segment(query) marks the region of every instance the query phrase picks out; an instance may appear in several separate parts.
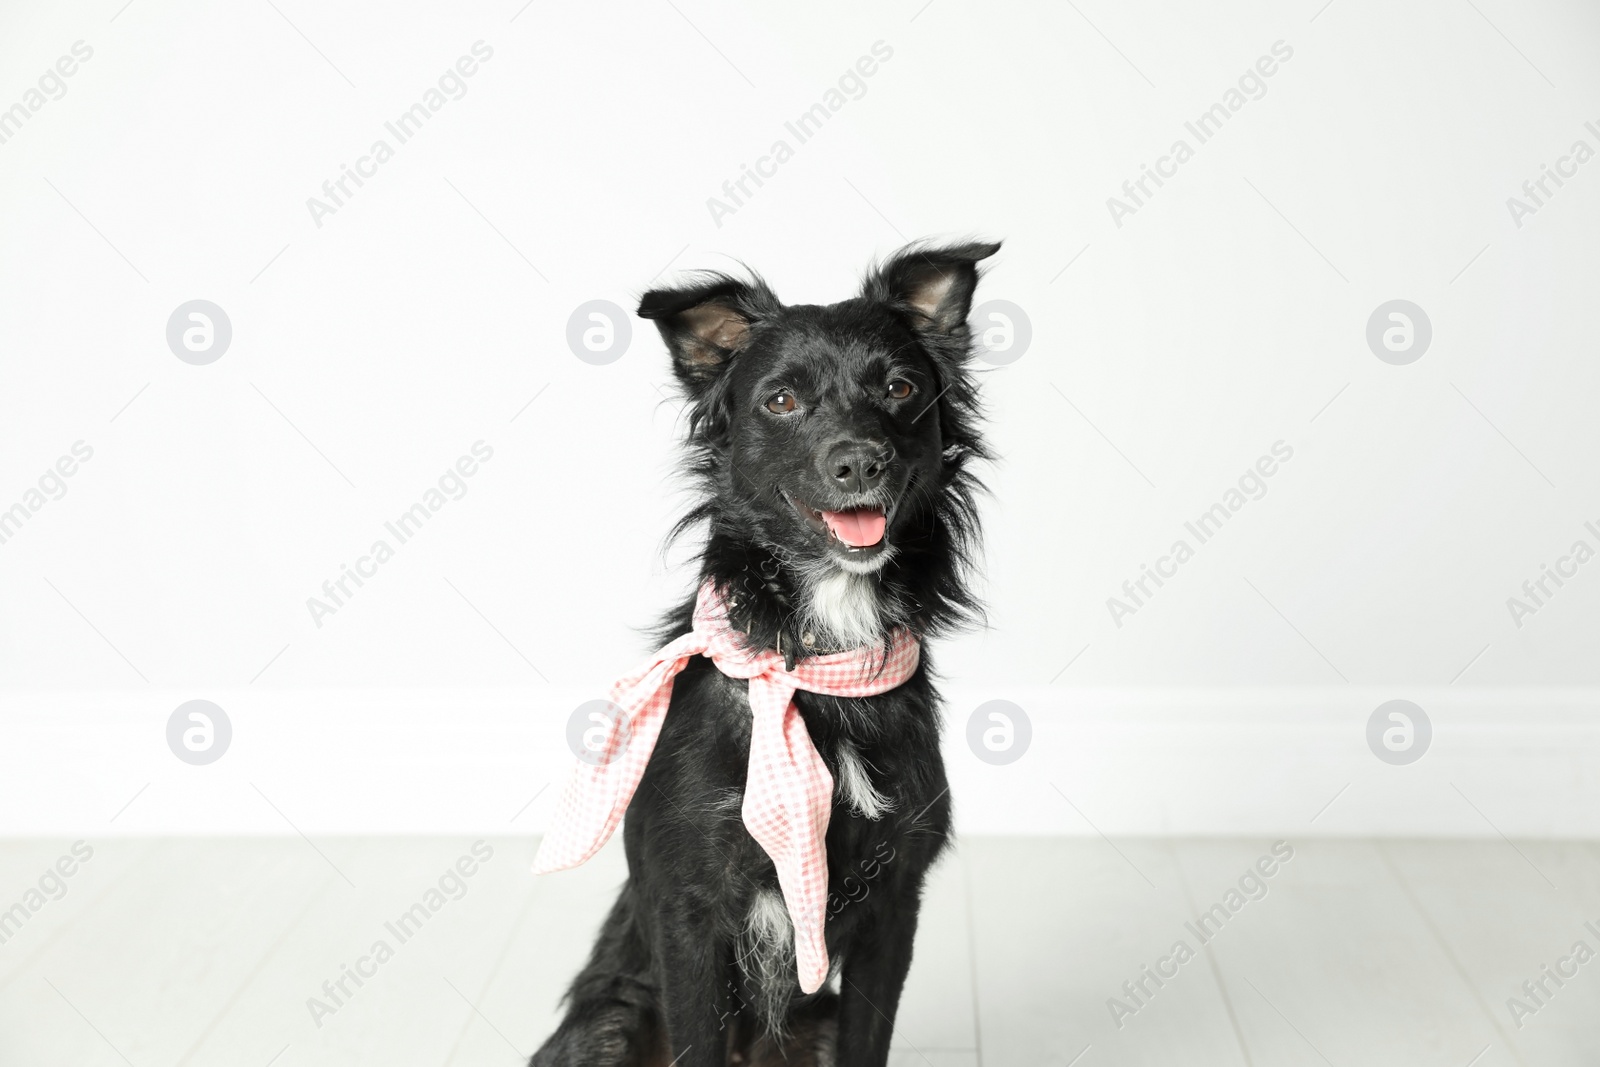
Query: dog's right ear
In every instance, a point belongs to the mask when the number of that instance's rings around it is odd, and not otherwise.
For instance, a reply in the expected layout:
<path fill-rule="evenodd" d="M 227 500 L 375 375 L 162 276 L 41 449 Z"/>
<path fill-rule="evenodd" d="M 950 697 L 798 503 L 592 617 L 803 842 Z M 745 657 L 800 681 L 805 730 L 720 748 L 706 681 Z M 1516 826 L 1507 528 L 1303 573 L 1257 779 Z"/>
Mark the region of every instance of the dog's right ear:
<path fill-rule="evenodd" d="M 748 346 L 753 328 L 776 301 L 765 287 L 718 274 L 685 288 L 651 290 L 642 296 L 637 314 L 655 322 L 672 356 L 675 373 L 691 394 L 697 395 L 721 374 L 733 359 Z"/>

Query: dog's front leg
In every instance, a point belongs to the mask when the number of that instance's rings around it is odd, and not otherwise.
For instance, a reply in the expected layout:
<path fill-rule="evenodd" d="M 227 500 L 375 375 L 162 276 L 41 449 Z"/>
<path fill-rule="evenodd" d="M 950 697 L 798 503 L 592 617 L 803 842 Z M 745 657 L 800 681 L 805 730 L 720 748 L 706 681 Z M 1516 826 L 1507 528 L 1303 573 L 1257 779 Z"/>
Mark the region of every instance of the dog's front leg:
<path fill-rule="evenodd" d="M 669 1058 L 674 1067 L 724 1067 L 727 1059 L 726 1025 L 731 1025 L 731 1012 L 724 955 L 710 913 L 703 907 L 671 901 L 662 907 L 655 919 L 654 962 L 670 1050 Z"/>
<path fill-rule="evenodd" d="M 837 1067 L 885 1067 L 889 1054 L 895 1016 L 911 960 L 919 902 L 914 895 L 880 911 L 876 921 L 866 926 L 847 953 L 841 974 L 837 1054 Z"/>

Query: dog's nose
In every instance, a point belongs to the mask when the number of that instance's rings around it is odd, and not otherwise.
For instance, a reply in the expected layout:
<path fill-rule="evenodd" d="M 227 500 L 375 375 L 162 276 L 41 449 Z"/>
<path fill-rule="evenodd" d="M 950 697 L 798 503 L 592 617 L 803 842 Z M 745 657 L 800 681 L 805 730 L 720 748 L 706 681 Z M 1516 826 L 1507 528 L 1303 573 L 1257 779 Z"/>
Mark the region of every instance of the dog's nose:
<path fill-rule="evenodd" d="M 894 457 L 894 450 L 887 442 L 848 440 L 836 444 L 827 451 L 824 463 L 824 475 L 836 486 L 847 493 L 859 493 L 869 491 L 878 485 Z"/>

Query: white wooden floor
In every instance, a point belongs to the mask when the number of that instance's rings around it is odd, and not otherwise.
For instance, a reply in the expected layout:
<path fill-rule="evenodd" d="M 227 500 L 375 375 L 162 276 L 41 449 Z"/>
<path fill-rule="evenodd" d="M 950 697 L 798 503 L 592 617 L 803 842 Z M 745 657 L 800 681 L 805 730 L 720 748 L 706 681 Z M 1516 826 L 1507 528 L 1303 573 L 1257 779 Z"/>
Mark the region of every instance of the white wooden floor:
<path fill-rule="evenodd" d="M 912 974 L 897 1028 L 895 1067 L 1170 1065 L 1544 1067 L 1600 1063 L 1600 959 L 1564 963 L 1562 986 L 1540 974 L 1582 943 L 1599 952 L 1600 852 L 1590 843 L 1304 841 L 1206 945 L 1185 924 L 1218 902 L 1271 847 L 1265 840 L 968 839 L 938 870 L 930 888 Z M 494 854 L 404 942 L 387 928 L 469 850 L 472 841 L 434 838 L 290 839 L 92 841 L 93 857 L 34 898 L 25 895 L 72 845 L 55 839 L 0 842 L 0 907 L 39 905 L 0 947 L 0 1065 L 7 1067 L 460 1065 L 517 1067 L 552 1028 L 559 994 L 580 962 L 623 869 L 615 843 L 581 871 L 535 879 L 527 871 L 536 842 L 525 837 L 488 841 Z M 1182 940 L 1198 951 L 1159 987 L 1148 977 L 1136 1002 L 1123 991 Z M 394 952 L 357 985 L 348 977 L 338 1005 L 322 991 L 382 939 Z M 1136 1011 L 1115 1022 L 1106 1002 L 1114 995 Z M 1514 1020 L 1506 1000 L 1516 995 L 1537 1011 Z M 1520 984 L 1542 977 L 1547 991 L 1531 1001 Z M 315 996 L 336 1009 L 315 1021 L 307 1001 Z"/>

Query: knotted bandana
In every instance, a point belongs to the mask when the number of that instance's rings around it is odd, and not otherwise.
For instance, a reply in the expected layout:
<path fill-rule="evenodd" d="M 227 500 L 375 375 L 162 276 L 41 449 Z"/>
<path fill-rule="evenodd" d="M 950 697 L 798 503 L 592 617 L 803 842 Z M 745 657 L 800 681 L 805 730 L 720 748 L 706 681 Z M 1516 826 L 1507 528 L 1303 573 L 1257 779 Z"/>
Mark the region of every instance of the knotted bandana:
<path fill-rule="evenodd" d="M 806 994 L 817 991 L 828 977 L 829 963 L 824 937 L 828 880 L 825 840 L 832 807 L 833 778 L 815 748 L 792 698 L 796 689 L 840 698 L 878 695 L 901 685 L 917 671 L 920 642 L 906 630 L 896 630 L 886 651 L 882 645 L 799 659 L 791 672 L 778 652 L 743 648 L 710 581 L 699 590 L 691 631 L 668 644 L 643 665 L 614 683 L 610 700 L 623 712 L 610 721 L 602 743 L 588 746 L 595 756 L 578 764 L 559 801 L 554 822 L 541 844 L 532 869 L 539 875 L 581 865 L 604 845 L 618 826 L 641 779 L 669 709 L 674 679 L 694 655 L 705 655 L 728 677 L 746 679 L 753 722 L 742 817 L 748 832 L 772 860 L 793 926 L 799 985 Z"/>

